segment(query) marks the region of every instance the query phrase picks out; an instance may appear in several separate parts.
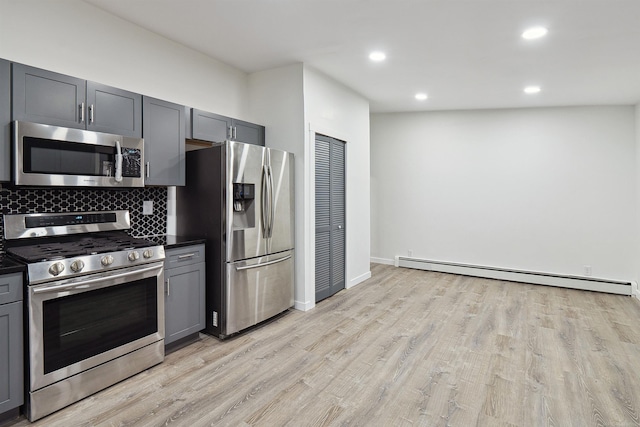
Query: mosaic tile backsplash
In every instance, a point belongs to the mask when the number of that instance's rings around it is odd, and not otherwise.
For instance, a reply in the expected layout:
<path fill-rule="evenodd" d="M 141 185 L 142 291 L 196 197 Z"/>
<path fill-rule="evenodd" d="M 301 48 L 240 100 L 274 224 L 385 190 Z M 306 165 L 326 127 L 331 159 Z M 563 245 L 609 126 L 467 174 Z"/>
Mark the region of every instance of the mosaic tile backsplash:
<path fill-rule="evenodd" d="M 143 236 L 162 235 L 166 234 L 167 216 L 167 187 L 157 187 L 122 189 L 47 188 L 0 187 L 0 208 L 2 214 L 102 211 L 109 210 L 130 210 L 132 228 L 128 231 L 131 235 L 139 237 Z M 143 215 L 143 201 L 153 201 L 153 215 Z M 0 253 L 4 251 L 4 222 L 0 216 Z"/>

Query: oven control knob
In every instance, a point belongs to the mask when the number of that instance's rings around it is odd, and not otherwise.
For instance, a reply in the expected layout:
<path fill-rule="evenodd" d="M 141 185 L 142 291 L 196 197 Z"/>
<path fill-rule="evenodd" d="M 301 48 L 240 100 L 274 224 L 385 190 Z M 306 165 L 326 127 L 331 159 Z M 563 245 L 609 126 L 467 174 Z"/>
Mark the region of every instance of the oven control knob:
<path fill-rule="evenodd" d="M 131 261 L 135 261 L 139 259 L 139 254 L 137 251 L 133 251 L 128 254 L 128 259 Z"/>
<path fill-rule="evenodd" d="M 83 261 L 81 260 L 76 260 L 71 263 L 70 268 L 73 272 L 77 272 L 81 271 L 84 267 L 85 265 Z"/>
<path fill-rule="evenodd" d="M 143 252 L 144 259 L 145 258 L 151 258 L 154 254 L 154 253 L 152 249 L 148 249 Z"/>
<path fill-rule="evenodd" d="M 108 255 L 101 257 L 101 264 L 104 266 L 108 266 L 112 264 L 114 260 L 113 257 L 114 256 Z"/>
<path fill-rule="evenodd" d="M 54 276 L 56 276 L 63 272 L 65 268 L 63 263 L 59 262 L 52 264 L 49 269 L 49 273 Z"/>

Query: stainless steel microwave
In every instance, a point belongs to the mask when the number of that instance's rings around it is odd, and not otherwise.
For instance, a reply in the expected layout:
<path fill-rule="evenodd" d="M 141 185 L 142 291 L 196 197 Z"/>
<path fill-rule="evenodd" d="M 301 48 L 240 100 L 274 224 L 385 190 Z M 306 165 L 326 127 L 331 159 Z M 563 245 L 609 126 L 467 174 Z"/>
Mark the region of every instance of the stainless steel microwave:
<path fill-rule="evenodd" d="M 25 122 L 13 121 L 13 176 L 15 185 L 100 187 L 143 187 L 144 143 L 143 138 L 134 138 L 117 135 Z"/>

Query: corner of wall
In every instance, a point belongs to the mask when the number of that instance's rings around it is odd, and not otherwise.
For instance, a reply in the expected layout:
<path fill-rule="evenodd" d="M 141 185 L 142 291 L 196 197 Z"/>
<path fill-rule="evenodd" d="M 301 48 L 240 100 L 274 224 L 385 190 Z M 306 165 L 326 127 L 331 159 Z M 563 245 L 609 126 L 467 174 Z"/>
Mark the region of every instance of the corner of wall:
<path fill-rule="evenodd" d="M 310 301 L 302 302 L 304 301 L 295 301 L 294 304 L 294 308 L 297 310 L 304 311 L 308 311 L 315 307 L 315 303 Z"/>
<path fill-rule="evenodd" d="M 368 271 L 352 279 L 347 283 L 346 288 L 347 289 L 349 289 L 371 278 L 371 271 Z"/>

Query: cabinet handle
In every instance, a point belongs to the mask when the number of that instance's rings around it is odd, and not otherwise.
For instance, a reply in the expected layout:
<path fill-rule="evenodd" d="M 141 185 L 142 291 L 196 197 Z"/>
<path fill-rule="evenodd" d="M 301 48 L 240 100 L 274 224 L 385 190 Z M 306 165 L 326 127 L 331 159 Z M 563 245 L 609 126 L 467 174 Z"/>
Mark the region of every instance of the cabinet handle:
<path fill-rule="evenodd" d="M 195 256 L 197 254 L 193 253 L 191 253 L 189 254 L 180 255 L 179 254 L 178 259 L 182 259 L 191 258 Z"/>
<path fill-rule="evenodd" d="M 92 103 L 89 107 L 89 119 L 90 123 L 94 123 L 94 106 Z"/>
<path fill-rule="evenodd" d="M 228 136 L 230 140 L 233 140 L 233 128 L 234 127 L 230 126 L 228 128 Z"/>
<path fill-rule="evenodd" d="M 145 169 L 146 178 L 149 178 L 150 176 L 150 162 L 146 162 Z"/>
<path fill-rule="evenodd" d="M 233 129 L 233 139 L 236 140 L 237 138 L 237 127 L 234 126 Z"/>
<path fill-rule="evenodd" d="M 170 281 L 168 277 L 166 280 L 166 292 L 167 296 L 170 296 Z"/>
<path fill-rule="evenodd" d="M 84 123 L 85 120 L 84 115 L 84 102 L 82 102 L 79 107 L 80 109 L 80 123 Z"/>

